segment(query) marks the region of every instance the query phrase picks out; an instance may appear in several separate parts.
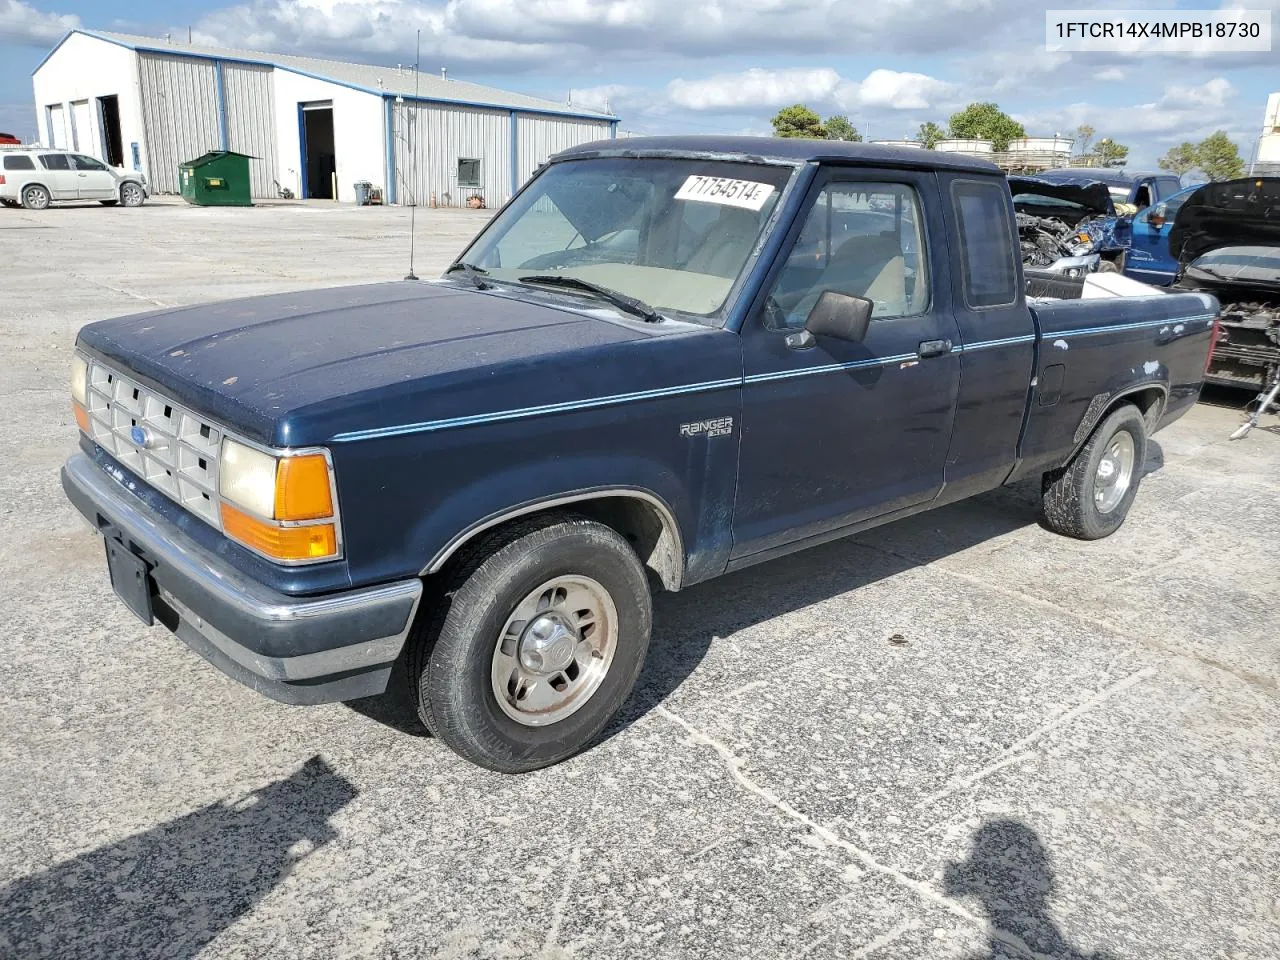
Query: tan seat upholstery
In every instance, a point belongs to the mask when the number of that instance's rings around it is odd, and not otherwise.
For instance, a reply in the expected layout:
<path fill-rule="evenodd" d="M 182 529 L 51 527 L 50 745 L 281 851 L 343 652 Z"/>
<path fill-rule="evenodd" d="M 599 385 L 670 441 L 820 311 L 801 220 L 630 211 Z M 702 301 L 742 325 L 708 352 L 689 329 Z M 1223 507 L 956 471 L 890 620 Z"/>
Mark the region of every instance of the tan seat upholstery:
<path fill-rule="evenodd" d="M 905 263 L 896 233 L 850 237 L 841 245 L 807 295 L 803 297 L 791 315 L 802 323 L 823 292 L 828 290 L 869 299 L 875 304 L 872 316 L 894 316 L 906 313 L 907 301 Z"/>
<path fill-rule="evenodd" d="M 708 230 L 701 243 L 685 264 L 685 269 L 692 272 L 728 278 L 736 277 L 746 260 L 759 232 L 758 216 L 755 212 L 737 208 L 725 207 L 717 220 Z"/>

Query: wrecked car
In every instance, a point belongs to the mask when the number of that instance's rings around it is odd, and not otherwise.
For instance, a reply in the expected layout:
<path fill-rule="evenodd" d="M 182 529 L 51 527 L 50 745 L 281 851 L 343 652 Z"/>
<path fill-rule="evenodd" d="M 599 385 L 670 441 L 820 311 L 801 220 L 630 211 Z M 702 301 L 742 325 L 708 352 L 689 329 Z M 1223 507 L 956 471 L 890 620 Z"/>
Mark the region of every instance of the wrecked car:
<path fill-rule="evenodd" d="M 1074 177 L 1064 182 L 1053 182 L 1042 177 L 1010 176 L 1008 180 L 1013 199 L 1023 263 L 1025 267 L 1077 279 L 1096 270 L 1116 270 L 1111 260 L 1104 260 L 1102 254 L 1121 249 L 1115 235 L 1118 221 L 1114 204 L 1107 186 L 1100 181 Z"/>
<path fill-rule="evenodd" d="M 1280 376 L 1280 177 L 1251 177 L 1202 185 L 1186 198 L 1178 211 L 1169 236 L 1170 252 L 1180 266 L 1174 289 L 1211 292 L 1221 303 L 1222 315 L 1206 378 L 1208 382 L 1262 391 Z"/>
<path fill-rule="evenodd" d="M 724 574 L 1025 479 L 1039 480 L 1044 524 L 1063 535 L 1096 540 L 1119 529 L 1138 493 L 1150 435 L 1185 414 L 1198 397 L 1218 303 L 1208 294 L 1027 301 L 1007 179 L 994 163 L 953 154 L 839 141 L 729 137 L 670 137 L 596 141 L 553 156 L 437 280 L 368 284 L 174 308 L 87 324 L 77 338 L 69 387 L 80 445 L 62 469 L 65 493 L 104 540 L 109 579 L 123 603 L 147 625 L 157 621 L 220 670 L 268 696 L 300 705 L 384 695 L 405 698 L 431 732 L 467 760 L 508 773 L 562 761 L 592 743 L 627 701 L 647 656 L 656 589 L 681 590 Z M 801 642 L 858 643 L 857 629 Z"/>

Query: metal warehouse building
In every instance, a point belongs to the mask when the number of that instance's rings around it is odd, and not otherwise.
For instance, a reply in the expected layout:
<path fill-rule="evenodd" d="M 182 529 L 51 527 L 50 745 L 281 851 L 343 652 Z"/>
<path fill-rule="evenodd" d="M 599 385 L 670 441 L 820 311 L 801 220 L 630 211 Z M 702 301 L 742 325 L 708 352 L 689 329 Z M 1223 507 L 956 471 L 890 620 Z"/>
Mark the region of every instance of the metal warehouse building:
<path fill-rule="evenodd" d="M 204 47 L 100 31 L 76 30 L 67 35 L 37 68 L 33 80 L 41 143 L 94 156 L 112 165 L 144 171 L 153 193 L 178 193 L 178 164 L 211 150 L 228 149 L 251 155 L 252 195 L 256 198 L 278 197 L 277 182 L 301 197 L 354 200 L 354 183 L 364 181 L 383 187 L 387 201 L 462 205 L 476 194 L 490 207 L 503 203 L 545 158 L 572 145 L 615 136 L 618 121 L 612 116 L 432 74 L 417 74 L 411 69 Z"/>

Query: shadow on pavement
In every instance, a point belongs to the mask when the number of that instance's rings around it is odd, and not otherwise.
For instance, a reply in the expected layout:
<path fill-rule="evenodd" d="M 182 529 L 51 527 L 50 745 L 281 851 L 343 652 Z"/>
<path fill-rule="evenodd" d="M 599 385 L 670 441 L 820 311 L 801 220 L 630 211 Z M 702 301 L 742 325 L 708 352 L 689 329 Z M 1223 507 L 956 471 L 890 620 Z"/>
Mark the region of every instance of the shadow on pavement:
<path fill-rule="evenodd" d="M 1048 901 L 1055 889 L 1055 876 L 1049 853 L 1035 830 L 1016 820 L 1001 819 L 986 822 L 975 832 L 968 860 L 948 864 L 943 875 L 943 892 L 948 898 L 970 897 L 979 900 L 992 928 L 1018 938 L 1037 955 L 1056 960 L 1115 960 L 1106 952 L 1084 953 L 1071 946 L 1048 912 Z M 989 942 L 989 952 L 970 960 L 999 960 L 1024 954 L 994 932 Z"/>
<path fill-rule="evenodd" d="M 803 608 L 934 561 L 1036 523 L 1039 515 L 1039 479 L 1031 483 L 1002 489 L 752 567 L 676 593 L 658 594 L 654 599 L 654 626 L 649 655 L 632 697 L 605 731 L 604 740 L 615 735 L 666 699 L 697 667 L 714 641 L 748 627 Z M 801 650 L 779 651 L 780 659 L 804 654 Z"/>
<path fill-rule="evenodd" d="M 113 958 L 162 956 L 170 960 L 189 960 L 279 884 L 301 860 L 337 836 L 328 821 L 357 795 L 356 787 L 315 756 L 292 775 L 268 785 L 235 802 L 216 803 L 113 844 L 105 846 L 0 888 L 0 956 L 36 960 L 40 958 Z"/>

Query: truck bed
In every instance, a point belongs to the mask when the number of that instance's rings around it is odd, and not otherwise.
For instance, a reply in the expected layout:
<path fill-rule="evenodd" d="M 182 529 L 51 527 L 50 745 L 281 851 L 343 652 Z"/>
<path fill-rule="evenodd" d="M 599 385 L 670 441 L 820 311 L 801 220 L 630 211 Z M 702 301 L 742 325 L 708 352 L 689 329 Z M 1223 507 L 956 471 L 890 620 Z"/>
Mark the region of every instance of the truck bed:
<path fill-rule="evenodd" d="M 1214 321 L 1219 312 L 1216 299 L 1206 294 L 1153 294 L 1148 296 L 1084 299 L 1078 294 L 1073 298 L 1036 297 L 1027 301 L 1036 327 L 1037 358 L 1018 461 L 1010 479 L 1017 480 L 1062 465 L 1087 438 L 1094 425 L 1122 398 L 1131 397 L 1145 413 L 1151 433 L 1180 417 L 1197 401 Z M 1055 280 L 1065 293 L 1084 287 L 1079 281 Z"/>

